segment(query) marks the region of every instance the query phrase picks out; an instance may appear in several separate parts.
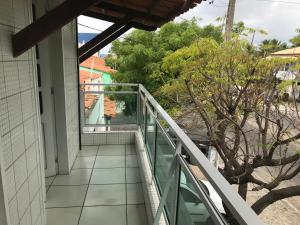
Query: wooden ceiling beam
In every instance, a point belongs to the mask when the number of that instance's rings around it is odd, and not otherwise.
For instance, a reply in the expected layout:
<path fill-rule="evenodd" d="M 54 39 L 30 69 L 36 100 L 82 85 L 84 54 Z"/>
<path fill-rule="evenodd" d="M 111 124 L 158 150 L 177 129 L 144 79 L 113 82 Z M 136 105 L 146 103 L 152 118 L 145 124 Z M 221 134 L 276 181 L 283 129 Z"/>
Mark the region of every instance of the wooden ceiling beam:
<path fill-rule="evenodd" d="M 12 36 L 12 40 L 13 54 L 15 58 L 20 55 L 29 49 L 48 36 L 53 32 L 61 28 L 65 25 L 70 22 L 85 11 L 90 7 L 101 2 L 103 0 L 66 0 L 61 4 L 56 7 L 37 20 L 20 31 Z"/>
<path fill-rule="evenodd" d="M 90 11 L 86 11 L 88 12 L 83 13 L 83 15 L 94 18 L 107 21 L 114 23 L 118 21 L 121 17 L 119 16 L 117 17 L 105 14 L 102 14 Z M 157 26 L 151 25 L 147 25 L 140 22 L 135 21 L 131 21 L 128 25 L 129 25 L 134 28 L 139 29 L 145 30 L 148 31 L 153 31 L 157 29 Z"/>
<path fill-rule="evenodd" d="M 95 53 L 94 49 L 104 41 L 108 39 L 118 31 L 122 28 L 130 23 L 130 22 L 134 17 L 134 15 L 130 14 L 131 15 L 127 15 L 120 20 L 116 23 L 112 25 L 85 44 L 78 49 L 78 55 L 80 60 L 84 55 L 92 55 Z"/>
<path fill-rule="evenodd" d="M 83 14 L 83 15 L 94 18 L 96 19 L 110 21 L 108 22 L 114 23 L 118 22 L 124 15 L 124 13 L 120 14 L 120 13 L 113 12 L 113 14 L 107 10 L 103 10 L 102 13 L 96 12 L 88 11 L 84 13 Z M 130 22 L 130 25 L 131 27 L 139 29 L 148 31 L 152 31 L 156 30 L 159 25 L 157 24 L 151 23 L 153 22 L 144 23 L 135 18 Z"/>
<path fill-rule="evenodd" d="M 91 49 L 87 52 L 79 57 L 79 63 L 81 63 L 93 55 L 97 52 L 99 51 L 107 45 L 119 37 L 130 29 L 131 29 L 131 26 L 127 25 L 126 25 L 122 27 L 107 38 L 100 42 L 93 48 Z"/>
<path fill-rule="evenodd" d="M 134 14 L 135 16 L 134 20 L 132 21 L 138 22 L 152 26 L 154 26 L 159 27 L 162 23 L 166 23 L 167 21 L 164 17 L 155 16 L 146 12 L 141 12 L 118 6 L 105 3 L 104 4 L 100 4 L 96 6 L 90 7 L 89 11 L 100 14 L 108 15 L 117 17 L 121 17 L 125 14 Z"/>
<path fill-rule="evenodd" d="M 154 9 L 160 1 L 158 1 L 156 0 L 154 4 L 152 1 L 150 8 L 145 8 L 145 10 L 141 11 L 140 10 L 132 9 L 126 6 L 121 6 L 112 4 L 104 1 L 98 4 L 95 7 L 102 9 L 106 9 L 118 12 L 122 12 L 133 13 L 138 17 L 144 18 L 149 20 L 158 21 L 166 21 L 167 18 L 165 17 L 160 16 L 152 14 Z"/>

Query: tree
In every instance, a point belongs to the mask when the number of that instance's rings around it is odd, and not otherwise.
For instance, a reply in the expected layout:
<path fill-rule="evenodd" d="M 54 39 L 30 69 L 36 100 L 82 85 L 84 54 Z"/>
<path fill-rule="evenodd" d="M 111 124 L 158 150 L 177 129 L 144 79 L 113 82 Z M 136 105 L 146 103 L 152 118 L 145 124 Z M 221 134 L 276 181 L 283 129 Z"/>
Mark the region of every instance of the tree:
<path fill-rule="evenodd" d="M 300 46 L 300 28 L 296 29 L 296 31 L 297 35 L 291 39 L 290 40 L 291 44 L 292 42 L 293 47 L 297 47 Z"/>
<path fill-rule="evenodd" d="M 195 40 L 200 37 L 212 37 L 218 42 L 223 41 L 222 37 L 221 28 L 210 25 L 201 28 L 197 24 L 195 19 L 190 21 L 185 21 L 178 23 L 172 22 L 165 25 L 156 32 L 148 32 L 139 30 L 135 30 L 128 35 L 122 40 L 113 41 L 111 50 L 112 56 L 106 60 L 109 65 L 117 65 L 117 72 L 113 75 L 113 79 L 117 82 L 128 83 L 141 83 L 153 94 L 165 83 L 174 78 L 161 72 L 162 59 L 166 56 L 183 47 L 190 45 Z"/>
<path fill-rule="evenodd" d="M 248 188 L 249 184 L 253 185 L 252 191 L 266 190 L 269 192 L 251 206 L 258 215 L 269 205 L 279 200 L 293 196 L 300 195 L 300 185 L 295 185 L 283 187 L 278 186 L 283 182 L 296 176 L 300 170 L 300 152 L 292 148 L 294 144 L 298 144 L 300 137 L 300 128 L 295 124 L 300 120 L 293 105 L 281 102 L 279 97 L 281 92 L 289 85 L 294 85 L 294 81 L 278 82 L 275 75 L 280 68 L 291 60 L 258 58 L 249 53 L 246 47 L 247 43 L 236 39 L 221 45 L 210 39 L 200 39 L 191 45 L 175 52 L 164 59 L 162 69 L 167 73 L 178 78 L 171 81 L 162 88 L 162 94 L 168 96 L 169 99 L 174 99 L 176 94 L 179 100 L 177 107 L 181 109 L 181 113 L 191 111 L 199 116 L 203 122 L 210 140 L 224 163 L 222 173 L 229 183 L 238 185 L 238 192 L 242 198 L 247 199 Z M 270 170 L 271 175 L 266 179 L 260 179 L 257 175 L 261 171 Z M 294 64 L 299 65 L 299 61 L 292 60 Z"/>
<path fill-rule="evenodd" d="M 239 21 L 241 22 L 234 23 L 232 30 L 232 32 L 238 35 L 238 36 L 242 36 L 249 37 L 247 36 L 251 35 L 251 40 L 250 44 L 252 47 L 254 42 L 255 36 L 258 33 L 262 35 L 266 35 L 268 34 L 265 30 L 257 28 L 246 27 L 244 23 L 245 22 Z"/>
<path fill-rule="evenodd" d="M 259 48 L 261 55 L 266 56 L 270 54 L 271 53 L 282 50 L 287 48 L 287 44 L 276 39 L 266 39 L 262 41 L 262 42 L 259 46 Z"/>

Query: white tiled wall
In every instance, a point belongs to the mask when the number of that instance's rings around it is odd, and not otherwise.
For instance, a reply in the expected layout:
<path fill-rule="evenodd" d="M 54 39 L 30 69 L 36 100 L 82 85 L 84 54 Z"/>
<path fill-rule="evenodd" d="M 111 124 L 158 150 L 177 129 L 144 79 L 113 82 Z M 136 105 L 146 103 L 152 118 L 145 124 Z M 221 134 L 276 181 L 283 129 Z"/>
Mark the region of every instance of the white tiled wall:
<path fill-rule="evenodd" d="M 44 185 L 41 156 L 40 134 L 38 109 L 36 85 L 34 74 L 35 68 L 34 57 L 34 50 L 29 50 L 17 58 L 12 57 L 11 35 L 22 29 L 25 26 L 30 23 L 31 13 L 31 0 L 1 0 L 0 3 L 0 132 L 1 156 L 3 165 L 1 167 L 5 176 L 3 177 L 4 191 L 8 204 L 6 207 L 8 209 L 10 221 L 12 225 L 45 225 L 43 191 Z"/>
<path fill-rule="evenodd" d="M 81 135 L 81 139 L 82 145 L 101 145 L 120 144 L 134 144 L 135 142 L 135 131 L 111 131 L 113 132 L 95 133 L 82 133 Z"/>
<path fill-rule="evenodd" d="M 76 22 L 74 21 L 63 27 L 62 32 L 63 38 L 64 70 L 65 92 L 66 113 L 67 135 L 68 156 L 69 164 L 69 171 L 72 166 L 77 154 L 79 150 L 79 125 L 78 102 L 78 77 L 77 58 L 76 27 Z"/>

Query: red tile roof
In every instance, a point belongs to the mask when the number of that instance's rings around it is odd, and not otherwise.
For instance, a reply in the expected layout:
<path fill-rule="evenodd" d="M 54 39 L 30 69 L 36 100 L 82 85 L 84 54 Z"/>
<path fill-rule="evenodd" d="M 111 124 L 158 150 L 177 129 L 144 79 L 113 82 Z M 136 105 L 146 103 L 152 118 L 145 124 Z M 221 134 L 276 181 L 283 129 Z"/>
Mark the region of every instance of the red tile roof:
<path fill-rule="evenodd" d="M 85 94 L 85 99 L 84 97 L 85 104 L 84 102 L 85 109 L 91 109 L 93 105 L 97 102 L 98 98 L 98 96 L 94 94 Z"/>
<path fill-rule="evenodd" d="M 89 71 L 81 70 L 80 71 L 80 83 L 90 83 L 92 80 L 97 79 L 101 77 L 101 75 L 93 73 L 87 72 Z"/>
<path fill-rule="evenodd" d="M 108 66 L 106 66 L 105 61 L 104 59 L 96 56 L 92 56 L 80 64 L 80 66 L 84 67 L 101 71 L 109 73 L 116 71 L 114 70 Z"/>
<path fill-rule="evenodd" d="M 107 116 L 111 116 L 113 119 L 116 115 L 116 101 L 108 99 L 110 98 L 106 96 L 105 95 L 104 102 L 104 114 Z"/>

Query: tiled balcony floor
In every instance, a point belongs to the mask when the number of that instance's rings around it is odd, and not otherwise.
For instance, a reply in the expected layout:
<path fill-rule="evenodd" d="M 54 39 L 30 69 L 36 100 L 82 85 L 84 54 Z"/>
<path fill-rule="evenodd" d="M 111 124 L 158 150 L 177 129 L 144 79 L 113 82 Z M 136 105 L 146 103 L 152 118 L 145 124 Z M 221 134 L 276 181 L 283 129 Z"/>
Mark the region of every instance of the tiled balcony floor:
<path fill-rule="evenodd" d="M 102 146 L 85 146 L 78 155 L 70 175 L 46 178 L 47 192 L 46 212 L 47 216 L 47 225 L 147 225 L 147 220 L 141 183 L 135 148 L 131 145 L 106 145 Z"/>

